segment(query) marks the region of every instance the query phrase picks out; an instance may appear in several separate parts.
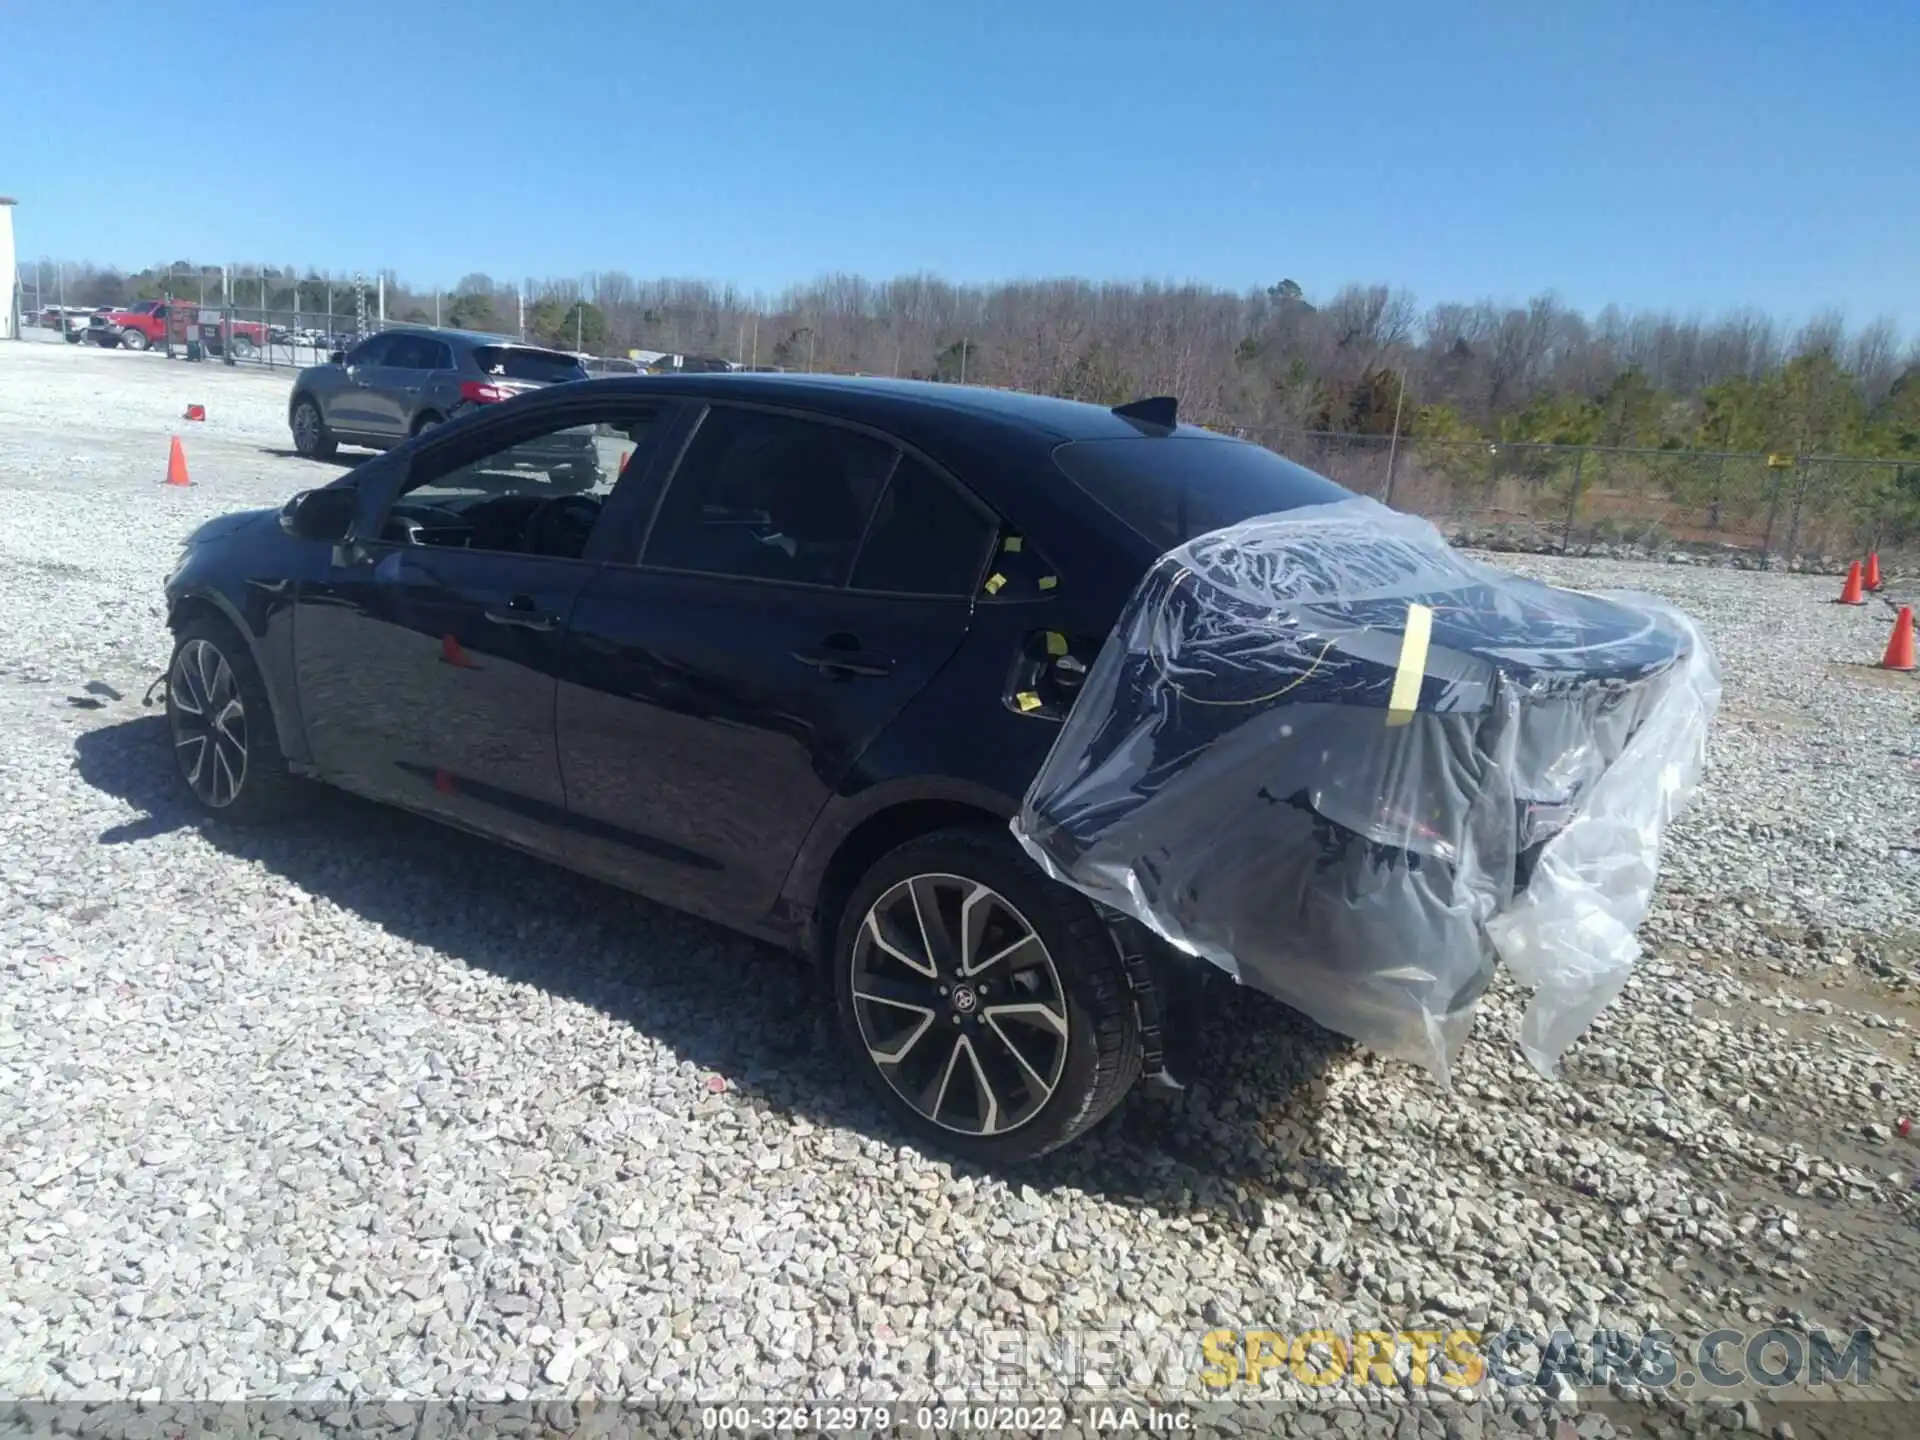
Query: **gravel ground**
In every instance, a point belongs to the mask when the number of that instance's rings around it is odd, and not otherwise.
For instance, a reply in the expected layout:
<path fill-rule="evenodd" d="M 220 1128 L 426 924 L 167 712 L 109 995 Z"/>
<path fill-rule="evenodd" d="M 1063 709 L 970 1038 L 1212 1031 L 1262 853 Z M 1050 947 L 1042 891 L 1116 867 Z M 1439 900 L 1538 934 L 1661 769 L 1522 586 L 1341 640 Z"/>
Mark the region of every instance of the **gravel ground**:
<path fill-rule="evenodd" d="M 1516 565 L 1552 581 L 1656 590 L 1701 616 L 1721 653 L 1727 689 L 1706 788 L 1675 834 L 1640 972 L 1550 1083 L 1519 1056 L 1516 995 L 1496 986 L 1449 1095 L 1266 1004 L 1217 1005 L 1206 1020 L 1212 1074 L 1181 1095 L 1140 1094 L 1090 1142 L 1021 1174 L 973 1173 L 904 1145 L 843 1066 L 800 968 L 752 943 L 437 828 L 338 796 L 288 832 L 238 836 L 196 826 L 171 785 L 161 719 L 139 699 L 167 658 L 158 587 L 183 535 L 212 514 L 272 502 L 332 471 L 286 454 L 285 377 L 58 346 L 0 345 L 0 1000 L 0 1396 L 28 1399 L 767 1398 L 1205 1397 L 1200 1336 L 1222 1329 L 1668 1329 L 1690 1343 L 1719 1327 L 1872 1331 L 1872 1397 L 1920 1394 L 1919 1150 L 1893 1127 L 1918 1109 L 1920 682 L 1868 668 L 1886 641 L 1888 613 L 1832 606 L 1830 580 L 1562 559 Z M 1407 1434 L 1604 1434 L 1718 1423 L 1673 1390 L 1554 1395 L 1492 1384 L 1366 1419 Z M 1355 1399 L 1271 1374 L 1266 1394 L 1313 1402 L 1269 1417 L 1272 1430 L 1360 1432 Z M 184 436 L 195 487 L 162 487 L 169 432 Z M 1072 1368 L 1067 1337 L 1097 1333 L 1107 1347 Z M 1013 1336 L 1030 1365 L 988 1386 Z M 1612 1398 L 1564 1432 L 1555 1416 Z M 1794 1415 L 1803 1436 L 1832 1409 Z"/>

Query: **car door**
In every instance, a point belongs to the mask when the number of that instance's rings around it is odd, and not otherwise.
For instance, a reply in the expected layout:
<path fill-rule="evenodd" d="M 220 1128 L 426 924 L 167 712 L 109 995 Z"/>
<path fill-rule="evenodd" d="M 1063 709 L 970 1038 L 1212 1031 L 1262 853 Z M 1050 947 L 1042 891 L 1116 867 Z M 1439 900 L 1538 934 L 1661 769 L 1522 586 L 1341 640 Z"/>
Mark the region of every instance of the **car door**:
<path fill-rule="evenodd" d="M 393 337 L 382 334 L 369 337 L 346 351 L 341 365 L 340 382 L 325 402 L 327 423 L 337 432 L 347 432 L 357 436 L 369 436 L 378 433 L 374 397 L 384 372 L 385 355 Z"/>
<path fill-rule="evenodd" d="M 385 440 L 397 440 L 411 434 L 413 417 L 434 364 L 435 343 L 424 336 L 408 333 L 392 334 L 377 367 L 373 367 L 361 392 L 369 419 L 369 433 Z"/>
<path fill-rule="evenodd" d="M 597 570 L 574 607 L 558 695 L 557 730 L 572 829 L 572 863 L 686 909 L 750 927 L 769 913 L 796 852 L 825 803 L 871 742 L 948 661 L 967 632 L 974 586 L 993 542 L 993 522 L 923 460 L 883 437 L 813 417 L 715 404 L 687 422 L 693 432 L 659 490 L 637 565 L 610 562 Z M 902 563 L 896 540 L 908 533 L 938 536 L 942 564 Z M 905 523 L 877 523 L 898 510 Z"/>
<path fill-rule="evenodd" d="M 367 485 L 353 541 L 338 547 L 325 582 L 301 587 L 294 624 L 295 660 L 310 752 L 322 776 L 353 791 L 429 813 L 542 854 L 561 854 L 565 811 L 553 731 L 556 676 L 568 618 L 610 535 L 624 531 L 617 466 L 603 465 L 604 483 L 583 490 L 540 462 L 560 433 L 582 437 L 613 455 L 647 449 L 665 408 L 640 398 L 600 397 L 501 416 L 475 427 L 458 427 L 395 463 L 395 472 Z"/>

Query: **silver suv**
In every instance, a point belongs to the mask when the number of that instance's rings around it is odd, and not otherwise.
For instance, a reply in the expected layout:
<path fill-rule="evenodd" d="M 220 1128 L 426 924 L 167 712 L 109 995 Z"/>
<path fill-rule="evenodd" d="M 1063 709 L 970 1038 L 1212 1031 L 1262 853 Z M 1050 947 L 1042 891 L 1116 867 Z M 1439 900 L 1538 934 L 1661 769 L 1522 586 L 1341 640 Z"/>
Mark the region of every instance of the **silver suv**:
<path fill-rule="evenodd" d="M 473 408 L 503 401 L 530 389 L 590 378 L 576 356 L 496 335 L 441 329 L 397 327 L 377 333 L 297 375 L 289 402 L 289 421 L 295 449 L 302 457 L 329 459 L 341 444 L 383 450 Z"/>

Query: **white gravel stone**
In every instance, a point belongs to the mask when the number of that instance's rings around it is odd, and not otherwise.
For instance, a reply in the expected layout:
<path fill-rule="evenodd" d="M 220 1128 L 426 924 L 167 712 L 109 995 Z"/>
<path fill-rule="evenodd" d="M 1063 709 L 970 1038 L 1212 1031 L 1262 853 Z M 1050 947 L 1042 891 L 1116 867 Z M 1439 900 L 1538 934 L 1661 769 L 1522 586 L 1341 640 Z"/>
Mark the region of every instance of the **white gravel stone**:
<path fill-rule="evenodd" d="M 980 1398 L 1002 1331 L 1045 1342 L 1092 1329 L 1139 1347 L 1092 1366 L 1111 1389 L 1202 1397 L 1200 1337 L 1211 1329 L 1665 1327 L 1696 1339 L 1719 1324 L 1871 1325 L 1885 1339 L 1884 1386 L 1911 1394 L 1920 1272 L 1912 1143 L 1891 1128 L 1919 1109 L 1915 908 L 1920 899 L 1920 681 L 1874 671 L 1888 616 L 1834 605 L 1828 578 L 1542 557 L 1509 563 L 1562 584 L 1653 589 L 1700 616 L 1722 655 L 1727 693 L 1705 788 L 1674 834 L 1639 972 L 1551 1083 L 1532 1074 L 1514 1043 L 1519 996 L 1496 984 L 1450 1093 L 1244 996 L 1209 1013 L 1202 1080 L 1175 1096 L 1138 1095 L 1088 1143 L 1019 1175 L 980 1175 L 903 1144 L 842 1064 L 802 969 L 752 943 L 426 824 L 340 798 L 286 832 L 238 835 L 195 825 L 173 787 L 161 720 L 139 700 L 168 655 L 159 586 L 185 533 L 220 512 L 274 502 L 335 472 L 284 456 L 287 376 L 26 343 L 0 346 L 0 1306 L 0 1396 L 319 1397 L 398 1405 L 431 1397 Z M 1487 1387 L 1474 1406 L 1406 1411 L 1419 1434 L 1554 1433 L 1550 1396 Z M 1281 1368 L 1272 1393 L 1322 1402 L 1290 1413 L 1299 1434 L 1344 1432 L 1353 1415 Z M 1027 1397 L 1097 1393 L 1062 1364 L 1034 1364 L 1014 1386 Z M 168 434 L 184 436 L 194 487 L 162 487 Z M 1179 1357 L 1181 1375 L 1137 1370 L 1140 1355 Z M 207 404 L 205 426 L 176 420 L 189 400 Z"/>

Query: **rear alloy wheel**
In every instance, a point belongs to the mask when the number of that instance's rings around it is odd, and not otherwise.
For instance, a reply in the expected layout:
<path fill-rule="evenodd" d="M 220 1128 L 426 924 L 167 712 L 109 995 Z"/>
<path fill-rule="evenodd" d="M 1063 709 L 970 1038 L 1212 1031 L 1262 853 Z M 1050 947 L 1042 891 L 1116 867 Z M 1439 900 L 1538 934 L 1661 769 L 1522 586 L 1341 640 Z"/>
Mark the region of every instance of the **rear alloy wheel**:
<path fill-rule="evenodd" d="M 300 793 L 279 748 L 263 682 L 238 636 L 223 622 L 206 618 L 186 625 L 178 638 L 166 685 L 167 714 L 176 769 L 196 803 L 205 811 L 238 824 L 262 823 L 293 810 Z"/>
<path fill-rule="evenodd" d="M 316 402 L 304 396 L 295 407 L 290 422 L 295 451 L 304 458 L 317 459 L 330 459 L 337 452 L 337 443 L 331 435 Z"/>
<path fill-rule="evenodd" d="M 1140 1064 L 1138 1023 L 1119 953 L 1110 934 L 1083 898 L 1042 876 L 1010 844 L 982 831 L 946 831 L 911 842 L 882 859 L 857 888 L 842 919 L 834 969 L 846 1043 L 895 1115 L 933 1143 L 976 1160 L 997 1164 L 1025 1160 L 1066 1144 L 1104 1118 L 1135 1080 Z"/>

